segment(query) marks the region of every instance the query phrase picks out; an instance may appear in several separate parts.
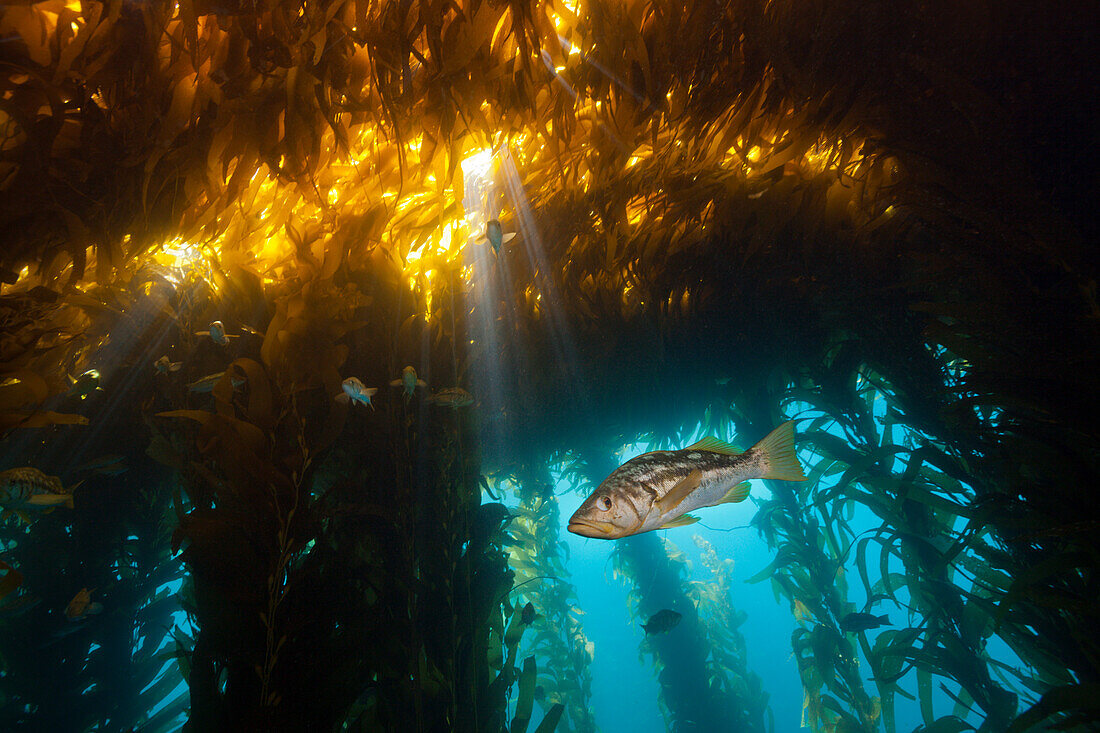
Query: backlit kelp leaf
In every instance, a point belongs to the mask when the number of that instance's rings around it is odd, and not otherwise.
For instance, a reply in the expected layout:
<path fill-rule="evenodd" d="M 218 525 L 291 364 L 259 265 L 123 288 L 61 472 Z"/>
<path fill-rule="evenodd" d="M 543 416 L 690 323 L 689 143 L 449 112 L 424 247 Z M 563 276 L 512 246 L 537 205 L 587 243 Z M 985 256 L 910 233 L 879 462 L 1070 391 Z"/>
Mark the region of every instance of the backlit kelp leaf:
<path fill-rule="evenodd" d="M 510 733 L 525 733 L 530 723 L 533 707 L 537 673 L 536 659 L 532 656 L 524 660 L 518 683 L 518 695 L 515 712 L 510 727 Z"/>
<path fill-rule="evenodd" d="M 521 620 L 521 614 L 517 613 L 513 613 L 504 636 L 504 642 L 505 646 L 508 650 L 510 659 L 514 658 L 517 649 L 520 641 L 527 627 Z"/>

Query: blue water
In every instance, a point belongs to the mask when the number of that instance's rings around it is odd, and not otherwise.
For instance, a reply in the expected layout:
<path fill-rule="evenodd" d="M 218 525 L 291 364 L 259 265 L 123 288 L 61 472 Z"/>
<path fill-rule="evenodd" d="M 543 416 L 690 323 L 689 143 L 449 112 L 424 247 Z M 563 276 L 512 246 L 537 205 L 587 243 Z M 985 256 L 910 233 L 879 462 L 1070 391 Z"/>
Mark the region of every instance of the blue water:
<path fill-rule="evenodd" d="M 628 599 L 633 580 L 624 576 L 616 577 L 613 555 L 616 542 L 580 537 L 566 531 L 568 519 L 592 489 L 591 485 L 574 486 L 560 479 L 555 489 L 560 510 L 559 539 L 568 545 L 567 580 L 573 584 L 585 635 L 592 645 L 590 706 L 599 730 L 609 733 L 647 733 L 669 730 L 659 703 L 660 690 L 652 657 L 643 650 L 644 632 L 639 624 L 647 619 L 633 617 Z M 731 602 L 736 609 L 747 612 L 748 620 L 738 629 L 746 640 L 748 670 L 760 677 L 777 733 L 811 730 L 802 726 L 803 691 L 791 644 L 791 635 L 799 625 L 786 598 L 778 600 L 769 579 L 754 583 L 745 582 L 774 560 L 774 553 L 754 528 L 747 527 L 757 511 L 757 504 L 772 498 L 762 481 L 752 481 L 752 500 L 699 510 L 700 524 L 657 532 L 685 554 L 688 572 L 685 582 L 711 582 L 712 576 L 694 539 L 698 536 L 712 545 L 720 557 L 733 559 Z M 918 702 L 896 694 L 893 703 L 897 732 L 919 730 L 923 722 Z M 903 628 L 917 623 L 901 605 L 882 600 L 872 610 L 877 614 L 889 614 L 892 626 L 866 632 L 870 644 L 884 628 Z M 977 725 L 981 718 L 955 710 L 955 702 L 938 687 L 941 678 L 934 678 L 932 705 L 936 716 L 955 714 Z M 845 565 L 848 583 L 847 598 L 859 610 L 866 601 L 866 593 L 856 571 L 853 550 Z M 866 507 L 858 506 L 848 524 L 856 534 L 876 527 L 881 523 Z M 1012 667 L 1021 664 L 1006 644 L 995 636 L 989 639 L 988 654 Z M 860 658 L 860 674 L 869 695 L 878 694 L 867 660 Z M 625 446 L 618 457 L 619 464 L 655 446 L 641 444 Z M 898 681 L 905 692 L 916 693 L 916 672 L 910 671 Z M 809 473 L 815 457 L 803 448 L 799 455 Z M 903 572 L 901 561 L 893 555 L 887 566 L 889 572 Z M 905 587 L 895 591 L 900 604 L 909 601 Z M 962 587 L 968 587 L 964 578 L 955 577 Z M 823 479 L 822 487 L 838 478 Z M 875 561 L 871 580 L 879 568 Z"/>

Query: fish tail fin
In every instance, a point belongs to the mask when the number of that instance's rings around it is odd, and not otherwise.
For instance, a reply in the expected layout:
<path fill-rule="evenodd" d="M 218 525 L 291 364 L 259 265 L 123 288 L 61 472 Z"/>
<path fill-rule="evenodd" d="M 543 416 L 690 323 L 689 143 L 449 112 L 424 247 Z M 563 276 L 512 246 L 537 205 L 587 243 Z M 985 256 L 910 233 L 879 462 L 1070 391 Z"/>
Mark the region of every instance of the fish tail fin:
<path fill-rule="evenodd" d="M 67 494 L 63 505 L 70 509 L 74 509 L 74 502 L 72 494 Z"/>
<path fill-rule="evenodd" d="M 876 618 L 880 623 L 884 625 L 892 625 L 889 619 L 887 614 L 884 614 Z"/>
<path fill-rule="evenodd" d="M 787 421 L 776 428 L 752 448 L 764 453 L 767 465 L 767 472 L 760 478 L 792 481 L 803 481 L 807 480 L 795 453 L 793 421 Z"/>
<path fill-rule="evenodd" d="M 738 503 L 745 500 L 749 495 L 751 487 L 748 482 L 742 482 L 732 487 L 717 504 L 734 503 Z"/>
<path fill-rule="evenodd" d="M 644 623 L 640 624 L 648 637 L 649 634 L 649 625 Z"/>

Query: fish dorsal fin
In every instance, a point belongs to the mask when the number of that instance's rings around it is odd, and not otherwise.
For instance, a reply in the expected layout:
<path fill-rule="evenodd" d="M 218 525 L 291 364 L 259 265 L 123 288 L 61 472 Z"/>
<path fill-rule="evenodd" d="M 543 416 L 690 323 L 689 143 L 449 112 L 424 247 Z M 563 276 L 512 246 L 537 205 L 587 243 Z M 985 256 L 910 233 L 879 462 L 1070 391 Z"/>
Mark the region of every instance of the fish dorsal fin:
<path fill-rule="evenodd" d="M 688 514 L 684 514 L 668 522 L 667 522 L 660 527 L 664 529 L 686 526 L 699 522 L 699 518 Z"/>
<path fill-rule="evenodd" d="M 732 487 L 717 504 L 732 503 L 738 503 L 745 500 L 748 496 L 750 491 L 750 484 L 747 482 L 742 482 Z"/>
<path fill-rule="evenodd" d="M 686 448 L 685 450 L 691 450 L 711 452 L 724 455 L 735 456 L 740 455 L 743 453 L 732 445 L 713 437 L 706 437 Z"/>
<path fill-rule="evenodd" d="M 659 500 L 655 504 L 662 515 L 668 514 L 673 510 L 691 493 L 699 487 L 702 475 L 701 470 L 695 469 L 675 485 Z"/>

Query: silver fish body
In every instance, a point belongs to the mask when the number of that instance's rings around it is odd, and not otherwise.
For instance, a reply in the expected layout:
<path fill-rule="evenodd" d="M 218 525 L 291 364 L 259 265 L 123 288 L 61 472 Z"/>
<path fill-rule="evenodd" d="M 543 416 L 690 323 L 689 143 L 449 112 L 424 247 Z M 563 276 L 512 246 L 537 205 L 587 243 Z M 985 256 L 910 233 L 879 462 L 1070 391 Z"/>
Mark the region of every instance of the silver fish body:
<path fill-rule="evenodd" d="M 397 379 L 390 382 L 391 386 L 402 388 L 407 399 L 412 397 L 417 387 L 422 388 L 427 386 L 426 382 L 418 377 L 416 370 L 413 366 L 409 365 L 403 368 L 401 376 Z"/>
<path fill-rule="evenodd" d="M 489 243 L 495 254 L 499 254 L 499 251 L 502 245 L 512 240 L 515 236 L 515 232 L 504 233 L 501 223 L 496 219 L 489 219 L 486 224 L 486 228 L 485 232 L 480 239 Z"/>
<path fill-rule="evenodd" d="M 377 392 L 377 388 L 368 388 L 357 377 L 349 377 L 341 383 L 342 393 L 335 398 L 339 401 L 346 403 L 352 403 L 357 402 L 373 408 L 371 397 Z"/>
<path fill-rule="evenodd" d="M 593 538 L 614 539 L 666 527 L 678 526 L 692 522 L 696 518 L 683 518 L 688 512 L 704 507 L 743 501 L 748 495 L 747 480 L 762 478 L 806 480 L 794 454 L 792 423 L 785 423 L 743 454 L 720 440 L 706 439 L 684 449 L 646 453 L 628 461 L 611 473 L 582 504 L 570 519 L 568 529 L 574 533 Z"/>

